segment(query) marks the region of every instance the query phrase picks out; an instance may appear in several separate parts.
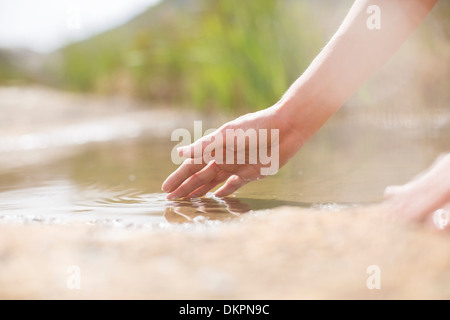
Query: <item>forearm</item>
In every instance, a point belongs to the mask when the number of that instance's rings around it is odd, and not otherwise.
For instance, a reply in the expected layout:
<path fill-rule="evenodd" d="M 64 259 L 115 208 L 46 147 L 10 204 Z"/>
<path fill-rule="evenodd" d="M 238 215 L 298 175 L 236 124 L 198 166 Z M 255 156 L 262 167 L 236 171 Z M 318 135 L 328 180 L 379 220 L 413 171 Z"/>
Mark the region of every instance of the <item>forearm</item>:
<path fill-rule="evenodd" d="M 305 129 L 305 135 L 311 135 L 322 126 L 325 121 L 344 104 L 347 99 L 378 69 L 394 54 L 425 18 L 437 0 L 356 0 L 342 24 L 336 33 L 299 79 L 297 79 L 281 99 L 277 105 L 295 123 L 292 125 L 303 125 Z M 367 25 L 367 19 L 372 15 L 366 11 L 370 5 L 377 5 L 380 9 L 381 29 L 370 29 Z M 304 125 L 303 121 L 308 121 L 308 125 Z"/>

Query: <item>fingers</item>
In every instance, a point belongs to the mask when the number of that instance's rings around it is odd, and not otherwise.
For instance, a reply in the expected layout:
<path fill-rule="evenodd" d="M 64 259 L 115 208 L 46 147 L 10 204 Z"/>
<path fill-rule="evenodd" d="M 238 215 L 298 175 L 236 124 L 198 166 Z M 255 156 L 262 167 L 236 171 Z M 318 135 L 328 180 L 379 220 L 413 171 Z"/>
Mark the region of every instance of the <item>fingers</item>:
<path fill-rule="evenodd" d="M 245 180 L 237 175 L 234 175 L 229 178 L 225 184 L 214 193 L 215 196 L 219 197 L 223 197 L 229 195 L 243 186 L 249 182 L 249 180 Z"/>
<path fill-rule="evenodd" d="M 403 187 L 401 186 L 389 186 L 385 188 L 384 192 L 384 196 L 387 200 L 391 199 L 396 195 L 400 193 L 403 189 Z"/>
<path fill-rule="evenodd" d="M 230 171 L 221 170 L 218 174 L 212 181 L 202 186 L 190 194 L 188 198 L 200 197 L 205 195 L 209 191 L 233 175 Z M 241 180 L 245 181 L 244 185 L 249 182 L 260 178 L 261 176 L 256 170 L 255 168 L 251 167 L 244 167 L 236 172 L 236 176 L 238 175 Z M 220 193 L 215 193 L 215 195 L 220 197 L 225 196 L 235 191 L 241 187 L 241 186 L 236 186 L 238 187 L 229 193 L 223 195 Z M 232 183 L 234 182 L 229 182 Z"/>
<path fill-rule="evenodd" d="M 221 170 L 218 174 L 215 179 L 214 179 L 210 182 L 204 185 L 197 189 L 188 196 L 188 198 L 193 198 L 200 197 L 204 196 L 207 192 L 211 190 L 219 184 L 223 182 L 231 176 L 231 173 Z"/>
<path fill-rule="evenodd" d="M 215 131 L 199 139 L 190 145 L 178 148 L 177 150 L 180 156 L 188 158 L 198 158 L 202 156 L 203 152 L 208 145 L 218 140 L 215 140 L 221 138 L 221 132 L 218 130 Z"/>
<path fill-rule="evenodd" d="M 256 168 L 252 166 L 247 166 L 235 171 L 235 175 L 231 176 L 224 185 L 213 194 L 218 197 L 223 197 L 229 195 L 251 181 L 260 179 L 262 177 Z"/>
<path fill-rule="evenodd" d="M 177 168 L 177 170 L 172 173 L 165 181 L 162 186 L 162 191 L 170 193 L 177 189 L 185 180 L 205 167 L 206 163 L 196 164 L 194 163 L 194 159 L 188 158 L 183 162 L 181 166 Z"/>
<path fill-rule="evenodd" d="M 204 185 L 209 184 L 218 174 L 221 170 L 215 161 L 212 161 L 205 167 L 199 171 L 191 175 L 183 182 L 173 191 L 166 197 L 169 199 L 173 199 L 185 197 L 192 193 L 195 190 L 199 188 Z"/>

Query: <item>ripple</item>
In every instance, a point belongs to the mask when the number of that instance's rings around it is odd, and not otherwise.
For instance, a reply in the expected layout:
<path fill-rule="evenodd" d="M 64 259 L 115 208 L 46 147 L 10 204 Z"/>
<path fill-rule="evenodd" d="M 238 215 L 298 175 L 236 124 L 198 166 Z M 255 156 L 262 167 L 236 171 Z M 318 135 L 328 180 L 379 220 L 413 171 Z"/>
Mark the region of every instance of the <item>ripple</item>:
<path fill-rule="evenodd" d="M 134 189 L 108 188 L 96 184 L 90 185 L 77 185 L 69 180 L 61 179 L 47 182 L 43 185 L 0 192 L 0 222 L 6 223 L 35 224 L 67 224 L 76 222 L 113 227 L 167 229 L 168 225 L 191 224 L 214 225 L 221 222 L 235 219 L 262 209 L 270 209 L 282 206 L 292 206 L 337 211 L 347 208 L 351 205 L 339 204 L 318 204 L 270 199 L 258 199 L 233 197 L 217 198 L 210 194 L 203 198 L 191 199 L 167 200 L 164 193 L 144 193 Z"/>
<path fill-rule="evenodd" d="M 163 214 L 166 204 L 165 195 L 160 193 L 150 194 L 142 194 L 132 190 L 123 190 L 119 191 L 101 188 L 95 186 L 81 187 L 66 180 L 59 180 L 50 182 L 42 186 L 5 191 L 0 193 L 2 200 L 0 204 L 0 216 L 3 221 L 29 223 L 53 223 L 86 222 L 100 224 L 115 222 L 124 225 L 133 225 L 156 224 L 164 221 Z"/>

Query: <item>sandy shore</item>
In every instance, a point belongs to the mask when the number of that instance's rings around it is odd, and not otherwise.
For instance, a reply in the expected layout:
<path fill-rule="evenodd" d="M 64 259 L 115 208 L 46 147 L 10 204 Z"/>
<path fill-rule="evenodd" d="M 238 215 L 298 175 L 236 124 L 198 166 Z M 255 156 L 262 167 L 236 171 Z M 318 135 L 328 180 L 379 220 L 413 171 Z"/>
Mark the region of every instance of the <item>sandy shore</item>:
<path fill-rule="evenodd" d="M 174 225 L 158 230 L 132 230 L 75 224 L 55 226 L 29 225 L 0 225 L 0 298 L 63 299 L 133 298 L 142 299 L 307 299 L 313 298 L 338 299 L 450 299 L 450 233 L 437 233 L 421 225 L 406 225 L 381 218 L 377 207 L 336 212 L 283 207 L 278 209 L 247 215 L 241 219 L 208 226 L 203 224 Z M 367 268 L 374 265 L 380 268 L 380 289 L 369 290 Z M 80 289 L 74 289 L 74 278 L 79 270 Z"/>
<path fill-rule="evenodd" d="M 132 229 L 75 223 L 46 225 L 40 221 L 16 224 L 0 218 L 0 299 L 99 299 L 103 298 L 174 299 L 280 299 L 325 298 L 351 299 L 424 298 L 450 299 L 450 233 L 438 233 L 422 225 L 411 225 L 387 220 L 381 217 L 382 209 L 378 207 L 330 211 L 283 207 L 253 214 L 246 214 L 240 219 L 209 225 L 200 223 L 188 224 L 168 224 L 156 229 Z M 171 111 L 162 114 L 157 110 L 142 110 L 134 105 L 115 100 L 110 103 L 40 88 L 2 88 L 0 92 L 4 117 L 0 119 L 2 131 L 0 168 L 4 169 L 49 163 L 75 149 L 70 139 L 62 140 L 52 138 L 66 137 L 63 133 L 86 129 L 85 124 L 102 117 L 102 122 L 95 122 L 94 131 L 101 133 L 125 113 L 133 127 L 138 126 L 153 133 L 179 126 L 187 120 Z M 381 289 L 370 290 L 367 286 L 369 266 L 379 267 Z M 38 142 L 51 143 L 41 147 L 31 148 Z M 81 287 L 77 289 L 78 279 Z"/>

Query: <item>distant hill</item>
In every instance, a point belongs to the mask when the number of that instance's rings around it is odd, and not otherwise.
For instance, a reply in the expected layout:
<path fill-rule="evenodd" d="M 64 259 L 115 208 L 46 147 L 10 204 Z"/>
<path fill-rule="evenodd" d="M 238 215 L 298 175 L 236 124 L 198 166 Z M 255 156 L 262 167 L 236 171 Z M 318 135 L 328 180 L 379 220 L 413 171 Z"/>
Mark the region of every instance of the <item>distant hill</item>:
<path fill-rule="evenodd" d="M 42 80 L 43 75 L 42 70 L 44 57 L 42 55 L 26 49 L 16 48 L 18 49 L 0 49 L 0 83 L 6 81 L 17 79 L 28 80 Z"/>
<path fill-rule="evenodd" d="M 136 96 L 140 98 L 193 105 L 203 108 L 217 107 L 234 109 L 239 107 L 254 109 L 274 102 L 305 67 L 323 41 L 315 20 L 309 14 L 307 2 L 266 0 L 252 1 L 224 0 L 166 0 L 149 9 L 123 25 L 83 41 L 71 44 L 60 50 L 61 64 L 56 68 L 55 83 L 74 90 L 93 91 L 107 94 L 114 93 Z M 302 24 L 309 28 L 299 28 Z"/>
<path fill-rule="evenodd" d="M 0 82 L 11 81 L 33 81 L 42 82 L 53 81 L 56 85 L 55 75 L 59 73 L 59 69 L 61 66 L 61 58 L 71 51 L 80 48 L 89 47 L 91 51 L 96 49 L 97 43 L 101 44 L 106 43 L 109 45 L 126 46 L 129 42 L 130 36 L 139 29 L 157 28 L 165 16 L 172 14 L 173 8 L 179 8 L 184 10 L 188 10 L 189 4 L 197 1 L 185 0 L 167 0 L 160 3 L 135 17 L 130 21 L 121 26 L 114 28 L 85 40 L 72 43 L 53 53 L 45 54 L 37 53 L 31 50 L 20 48 L 8 49 L 4 48 L 0 48 Z"/>
<path fill-rule="evenodd" d="M 278 100 L 288 87 L 304 70 L 337 27 L 353 1 L 309 0 L 165 0 L 143 12 L 122 25 L 84 40 L 70 44 L 51 54 L 43 55 L 20 49 L 10 50 L 0 50 L 0 84 L 7 83 L 13 80 L 42 82 L 67 90 L 105 94 L 127 95 L 144 99 L 206 109 L 253 110 L 268 106 Z M 440 1 L 427 20 L 415 34 L 420 37 L 425 52 L 448 52 L 450 32 L 450 1 Z M 422 61 L 423 68 L 437 79 L 448 79 L 446 65 L 434 67 L 437 62 L 428 66 Z M 422 85 L 430 101 L 441 94 L 431 94 L 436 86 Z M 445 80 L 432 82 L 445 85 Z"/>

